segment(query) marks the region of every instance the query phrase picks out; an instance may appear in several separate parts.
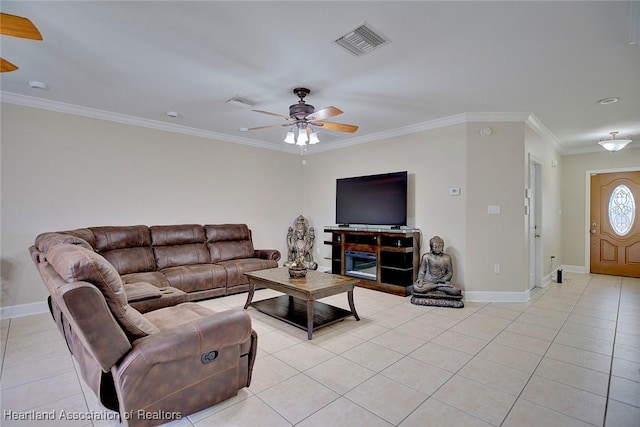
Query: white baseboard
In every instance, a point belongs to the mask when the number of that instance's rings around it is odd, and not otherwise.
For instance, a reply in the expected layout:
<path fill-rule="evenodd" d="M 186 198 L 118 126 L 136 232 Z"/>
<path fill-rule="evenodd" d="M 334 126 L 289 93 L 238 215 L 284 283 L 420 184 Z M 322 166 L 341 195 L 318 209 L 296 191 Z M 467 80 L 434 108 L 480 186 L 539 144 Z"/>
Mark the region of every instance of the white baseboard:
<path fill-rule="evenodd" d="M 564 271 L 574 273 L 587 274 L 589 273 L 589 269 L 583 266 L 579 266 L 563 265 L 562 267 Z"/>
<path fill-rule="evenodd" d="M 0 307 L 0 319 L 7 319 L 46 313 L 50 312 L 49 311 L 48 305 L 45 301 L 41 302 L 18 305 L 4 307 Z"/>
<path fill-rule="evenodd" d="M 530 294 L 529 290 L 521 292 L 504 292 L 482 291 L 464 291 L 464 300 L 470 302 L 526 302 L 529 300 Z"/>

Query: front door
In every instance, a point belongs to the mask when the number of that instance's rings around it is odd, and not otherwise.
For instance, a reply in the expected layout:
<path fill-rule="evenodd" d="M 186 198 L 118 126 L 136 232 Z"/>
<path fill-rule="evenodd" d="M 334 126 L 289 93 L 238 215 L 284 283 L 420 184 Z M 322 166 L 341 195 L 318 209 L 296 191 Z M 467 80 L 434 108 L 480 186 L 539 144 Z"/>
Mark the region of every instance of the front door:
<path fill-rule="evenodd" d="M 595 273 L 621 276 L 640 277 L 640 171 L 598 174 L 591 176 L 590 248 L 590 272 Z"/>

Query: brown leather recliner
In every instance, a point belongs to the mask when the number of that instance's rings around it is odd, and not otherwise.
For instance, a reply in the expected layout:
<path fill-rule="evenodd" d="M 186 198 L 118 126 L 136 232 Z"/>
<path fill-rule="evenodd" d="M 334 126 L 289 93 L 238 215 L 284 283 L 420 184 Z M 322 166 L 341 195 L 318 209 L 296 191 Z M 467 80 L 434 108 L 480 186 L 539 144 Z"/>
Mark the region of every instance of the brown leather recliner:
<path fill-rule="evenodd" d="M 175 420 L 206 408 L 236 395 L 238 390 L 249 386 L 257 349 L 257 334 L 252 330 L 251 319 L 244 310 L 230 310 L 218 313 L 194 303 L 188 302 L 142 314 L 128 304 L 121 279 L 115 268 L 100 255 L 85 247 L 87 243 L 80 239 L 70 239 L 52 244 L 45 253 L 31 247 L 32 257 L 50 293 L 49 304 L 54 319 L 80 369 L 83 379 L 107 408 L 119 411 L 123 424 L 131 426 L 156 425 Z"/>

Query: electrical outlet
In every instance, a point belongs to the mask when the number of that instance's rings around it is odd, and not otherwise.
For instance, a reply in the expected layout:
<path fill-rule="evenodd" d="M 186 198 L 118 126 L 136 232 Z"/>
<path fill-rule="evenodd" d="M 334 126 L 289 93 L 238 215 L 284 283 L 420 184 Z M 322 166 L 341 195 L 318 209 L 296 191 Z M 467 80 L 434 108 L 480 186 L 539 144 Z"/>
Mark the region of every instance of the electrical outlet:
<path fill-rule="evenodd" d="M 494 273 L 498 274 L 499 272 L 500 274 L 500 264 L 494 264 Z"/>

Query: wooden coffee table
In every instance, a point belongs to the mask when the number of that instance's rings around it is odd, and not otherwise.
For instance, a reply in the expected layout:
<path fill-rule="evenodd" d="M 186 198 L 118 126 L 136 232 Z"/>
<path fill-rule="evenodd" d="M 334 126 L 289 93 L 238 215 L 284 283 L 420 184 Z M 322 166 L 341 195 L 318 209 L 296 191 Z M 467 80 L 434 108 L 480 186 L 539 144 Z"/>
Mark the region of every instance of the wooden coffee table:
<path fill-rule="evenodd" d="M 247 309 L 250 305 L 264 313 L 307 331 L 309 340 L 312 339 L 313 330 L 342 320 L 353 315 L 356 320 L 360 320 L 355 308 L 353 296 L 353 289 L 360 279 L 309 270 L 305 278 L 290 278 L 287 268 L 275 268 L 244 273 L 248 278 L 250 286 L 248 297 L 244 309 Z M 316 300 L 344 292 L 346 292 L 351 312 Z M 268 288 L 287 294 L 252 303 L 256 286 Z"/>

